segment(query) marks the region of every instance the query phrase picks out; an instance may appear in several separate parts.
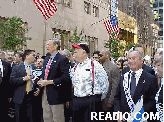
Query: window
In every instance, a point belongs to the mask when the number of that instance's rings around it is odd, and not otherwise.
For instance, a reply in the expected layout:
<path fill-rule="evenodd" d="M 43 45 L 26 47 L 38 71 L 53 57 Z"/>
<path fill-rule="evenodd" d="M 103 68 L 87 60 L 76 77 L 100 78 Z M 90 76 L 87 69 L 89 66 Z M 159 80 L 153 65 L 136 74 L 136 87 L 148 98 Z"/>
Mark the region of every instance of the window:
<path fill-rule="evenodd" d="M 60 48 L 61 50 L 66 49 L 67 49 L 71 46 L 70 45 L 68 38 L 66 36 L 70 37 L 68 36 L 70 36 L 70 32 L 68 31 L 54 28 L 51 30 L 55 33 L 53 33 L 53 38 L 58 38 L 56 39 L 60 40 Z"/>
<path fill-rule="evenodd" d="M 91 6 L 89 2 L 88 4 L 85 0 L 84 2 L 84 10 L 87 14 L 91 14 Z"/>
<path fill-rule="evenodd" d="M 90 56 L 91 56 L 93 52 L 97 50 L 98 46 L 97 47 L 98 43 L 98 38 L 92 37 L 88 37 L 89 39 L 89 44 L 90 52 Z"/>
<path fill-rule="evenodd" d="M 159 14 L 163 14 L 163 9 L 159 9 Z"/>
<path fill-rule="evenodd" d="M 159 24 L 160 28 L 163 28 L 163 24 Z"/>
<path fill-rule="evenodd" d="M 97 7 L 93 5 L 93 16 L 95 17 L 99 17 L 99 11 L 98 7 Z"/>
<path fill-rule="evenodd" d="M 157 3 L 153 4 L 153 8 L 157 8 L 159 6 L 156 4 Z"/>
<path fill-rule="evenodd" d="M 163 17 L 160 16 L 159 21 L 163 21 Z"/>
<path fill-rule="evenodd" d="M 163 31 L 159 31 L 158 34 L 158 35 L 163 36 Z"/>
<path fill-rule="evenodd" d="M 61 3 L 66 7 L 72 7 L 72 0 L 54 0 L 55 2 L 60 4 Z"/>
<path fill-rule="evenodd" d="M 159 3 L 159 7 L 163 7 L 163 3 Z"/>

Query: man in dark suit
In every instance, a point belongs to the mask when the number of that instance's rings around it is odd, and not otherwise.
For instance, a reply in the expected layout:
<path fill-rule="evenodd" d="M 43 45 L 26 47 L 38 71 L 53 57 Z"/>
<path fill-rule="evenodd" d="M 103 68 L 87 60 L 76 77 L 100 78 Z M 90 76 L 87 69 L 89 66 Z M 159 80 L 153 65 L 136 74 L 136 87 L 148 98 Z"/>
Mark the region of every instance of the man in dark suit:
<path fill-rule="evenodd" d="M 0 114 L 1 120 L 6 120 L 7 122 L 7 116 L 8 104 L 8 100 L 10 93 L 10 89 L 8 89 L 8 88 L 10 84 L 9 85 L 9 80 L 11 72 L 11 68 L 9 63 L 4 61 L 1 59 L 1 56 L 2 54 L 0 49 Z"/>
<path fill-rule="evenodd" d="M 14 92 L 13 101 L 15 104 L 15 114 L 16 122 L 33 122 L 32 109 L 32 99 L 34 94 L 34 90 L 36 85 L 32 80 L 31 77 L 33 70 L 37 67 L 35 67 L 31 64 L 34 62 L 35 58 L 35 51 L 33 50 L 25 50 L 24 55 L 24 62 L 12 68 L 12 72 L 10 77 L 10 81 L 11 85 L 15 88 Z"/>
<path fill-rule="evenodd" d="M 100 54 L 102 54 L 102 58 L 101 56 L 100 61 L 102 63 L 104 68 L 107 73 L 108 76 L 109 86 L 108 92 L 105 98 L 105 99 L 102 100 L 103 104 L 102 103 L 103 107 L 103 110 L 106 112 L 111 112 L 112 115 L 113 110 L 114 98 L 116 91 L 117 88 L 119 83 L 119 79 L 120 73 L 119 75 L 119 70 L 118 66 L 112 63 L 111 62 L 110 60 L 111 56 L 109 51 L 104 51 Z"/>
<path fill-rule="evenodd" d="M 144 70 L 149 73 L 155 76 L 155 72 L 152 67 L 149 66 L 143 63 L 142 66 L 143 70 Z M 141 51 L 139 52 L 143 53 L 143 58 L 145 54 L 145 50 L 143 46 L 139 44 L 136 44 L 134 48 L 134 50 Z M 124 74 L 129 71 L 131 70 L 129 69 L 131 68 L 127 67 L 123 70 L 123 73 L 121 74 Z"/>
<path fill-rule="evenodd" d="M 47 46 L 46 46 L 48 53 L 52 54 L 51 55 L 46 57 L 43 66 L 43 71 L 41 77 L 43 80 L 38 81 L 38 84 L 44 87 L 42 101 L 43 112 L 43 116 L 44 122 L 64 122 L 64 107 L 63 103 L 67 102 L 70 98 L 69 99 L 71 92 L 71 90 L 68 90 L 65 88 L 69 86 L 67 84 L 71 83 L 70 80 L 71 82 L 69 75 L 69 67 L 70 69 L 69 61 L 66 57 L 62 56 L 57 50 L 61 49 L 60 48 L 60 41 L 59 43 L 58 39 L 51 39 L 47 41 Z"/>
<path fill-rule="evenodd" d="M 130 103 L 131 105 L 133 101 L 135 106 L 139 99 L 142 101 L 143 99 L 143 108 L 144 112 L 154 112 L 156 111 L 155 104 L 155 95 L 157 91 L 157 82 L 156 78 L 152 75 L 148 73 L 142 69 L 143 56 L 141 52 L 133 50 L 134 51 L 130 51 L 128 55 L 128 64 L 131 70 L 120 77 L 120 80 L 115 97 L 115 102 L 114 109 L 116 112 L 119 111 L 123 113 L 127 112 L 132 113 L 133 113 L 133 107 L 129 106 Z M 137 111 L 135 112 L 139 112 L 141 109 L 141 108 Z M 131 100 L 130 98 L 129 96 L 131 96 Z M 140 107 L 142 107 L 141 105 Z"/>

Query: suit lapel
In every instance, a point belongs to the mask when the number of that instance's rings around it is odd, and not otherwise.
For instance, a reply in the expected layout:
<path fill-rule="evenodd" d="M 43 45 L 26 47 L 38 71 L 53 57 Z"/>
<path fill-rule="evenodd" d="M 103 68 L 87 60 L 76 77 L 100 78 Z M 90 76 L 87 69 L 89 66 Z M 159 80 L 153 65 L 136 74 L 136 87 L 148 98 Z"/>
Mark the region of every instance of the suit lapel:
<path fill-rule="evenodd" d="M 143 71 L 139 79 L 138 84 L 137 86 L 133 97 L 134 102 L 135 104 L 142 95 L 144 90 L 143 86 L 144 88 L 144 76 L 143 78 L 144 74 Z"/>
<path fill-rule="evenodd" d="M 49 74 L 51 70 L 56 64 L 57 66 L 57 61 L 59 57 L 60 54 L 58 52 L 57 54 L 52 61 L 49 71 Z"/>
<path fill-rule="evenodd" d="M 23 72 L 24 75 L 26 75 L 26 72 L 24 63 L 22 63 L 21 62 L 20 67 L 19 71 L 20 70 L 19 72 Z"/>

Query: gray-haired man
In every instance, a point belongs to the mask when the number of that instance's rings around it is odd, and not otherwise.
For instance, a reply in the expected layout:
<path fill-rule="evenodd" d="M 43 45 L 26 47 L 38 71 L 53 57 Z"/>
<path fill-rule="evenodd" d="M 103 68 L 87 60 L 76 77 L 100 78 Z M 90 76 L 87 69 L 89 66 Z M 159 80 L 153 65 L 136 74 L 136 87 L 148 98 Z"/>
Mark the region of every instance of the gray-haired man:
<path fill-rule="evenodd" d="M 56 38 L 55 40 L 51 39 L 47 41 L 47 46 L 46 46 L 48 53 L 52 54 L 50 55 L 48 55 L 45 59 L 43 66 L 43 71 L 41 77 L 41 78 L 45 80 L 41 80 L 37 83 L 40 85 L 44 88 L 42 102 L 43 110 L 43 114 L 44 122 L 64 122 L 64 108 L 63 103 L 64 103 L 69 99 L 67 94 L 72 92 L 65 89 L 67 85 L 66 85 L 69 81 L 70 83 L 69 70 L 69 62 L 67 58 L 62 56 L 58 51 L 60 48 L 60 44 L 58 40 Z"/>

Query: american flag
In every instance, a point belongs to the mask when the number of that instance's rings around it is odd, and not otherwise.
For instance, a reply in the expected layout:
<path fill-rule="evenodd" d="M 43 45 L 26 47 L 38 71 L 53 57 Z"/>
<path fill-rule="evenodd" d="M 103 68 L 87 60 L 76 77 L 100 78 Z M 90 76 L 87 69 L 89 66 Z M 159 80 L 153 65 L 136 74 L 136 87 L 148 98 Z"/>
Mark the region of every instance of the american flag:
<path fill-rule="evenodd" d="M 119 38 L 119 30 L 120 32 L 118 25 L 118 23 L 116 15 L 111 18 L 109 19 L 111 20 L 108 20 L 104 21 L 105 26 L 108 32 L 111 39 L 113 38 L 111 34 L 109 33 L 114 32 L 116 33 L 116 38 Z"/>
<path fill-rule="evenodd" d="M 57 10 L 57 8 L 54 2 L 54 0 L 33 0 L 33 1 L 37 7 L 39 9 L 46 20 L 52 16 L 53 16 L 53 13 L 54 15 Z"/>

